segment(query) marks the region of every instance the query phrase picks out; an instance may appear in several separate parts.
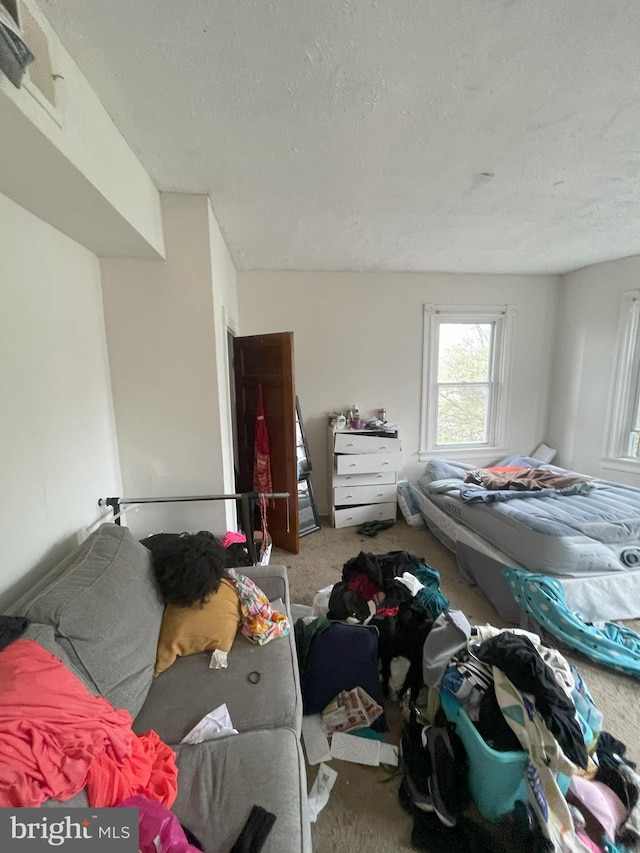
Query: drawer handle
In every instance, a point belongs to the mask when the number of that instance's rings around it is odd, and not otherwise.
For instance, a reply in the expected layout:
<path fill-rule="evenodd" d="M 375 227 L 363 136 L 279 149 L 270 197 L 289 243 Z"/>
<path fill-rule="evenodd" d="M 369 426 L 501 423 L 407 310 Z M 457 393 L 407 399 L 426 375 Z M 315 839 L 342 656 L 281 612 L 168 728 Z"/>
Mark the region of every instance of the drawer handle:
<path fill-rule="evenodd" d="M 377 497 L 383 497 L 384 495 L 384 493 L 379 493 L 378 492 Z"/>
<path fill-rule="evenodd" d="M 344 446 L 348 447 L 352 447 L 355 445 L 352 442 L 350 443 L 348 443 Z"/>
<path fill-rule="evenodd" d="M 390 461 L 385 461 L 381 464 L 384 466 L 391 464 L 388 462 Z"/>
<path fill-rule="evenodd" d="M 352 463 L 348 466 L 351 467 L 357 467 L 357 464 L 356 463 Z"/>
<path fill-rule="evenodd" d="M 353 495 L 351 494 L 349 494 L 345 496 L 345 499 L 348 499 L 353 497 Z"/>
<path fill-rule="evenodd" d="M 387 445 L 386 445 L 379 446 L 378 450 L 387 450 L 388 448 L 388 446 Z"/>

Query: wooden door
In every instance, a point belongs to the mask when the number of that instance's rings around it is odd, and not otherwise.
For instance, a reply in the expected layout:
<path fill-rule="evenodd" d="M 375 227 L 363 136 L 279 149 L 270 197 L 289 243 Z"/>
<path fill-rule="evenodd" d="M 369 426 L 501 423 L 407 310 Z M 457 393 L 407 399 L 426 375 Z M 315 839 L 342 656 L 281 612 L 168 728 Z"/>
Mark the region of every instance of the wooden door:
<path fill-rule="evenodd" d="M 233 338 L 237 449 L 236 467 L 238 479 L 237 486 L 238 491 L 253 491 L 253 478 L 255 427 L 258 386 L 262 384 L 265 420 L 269 436 L 272 478 L 274 492 L 289 492 L 289 498 L 270 501 L 267 514 L 268 528 L 274 545 L 295 554 L 299 551 L 299 526 L 296 454 L 296 421 L 293 344 L 293 332 L 260 335 Z"/>

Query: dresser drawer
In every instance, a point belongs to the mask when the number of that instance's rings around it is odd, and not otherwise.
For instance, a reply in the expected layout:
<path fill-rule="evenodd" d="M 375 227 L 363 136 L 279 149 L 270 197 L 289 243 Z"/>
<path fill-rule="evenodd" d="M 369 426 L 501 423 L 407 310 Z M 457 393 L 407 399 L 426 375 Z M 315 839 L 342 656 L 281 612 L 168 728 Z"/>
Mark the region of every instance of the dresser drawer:
<path fill-rule="evenodd" d="M 367 521 L 384 520 L 395 520 L 396 516 L 396 502 L 388 503 L 375 504 L 364 506 L 358 506 L 341 509 L 335 509 L 333 515 L 334 527 L 338 528 L 362 524 Z"/>
<path fill-rule="evenodd" d="M 345 486 L 356 486 L 397 483 L 397 475 L 396 471 L 386 471 L 372 473 L 350 474 L 340 475 L 333 471 L 332 483 L 334 488 Z"/>
<path fill-rule="evenodd" d="M 396 453 L 400 452 L 401 448 L 401 439 L 383 437 L 368 435 L 361 435 L 351 432 L 338 433 L 334 437 L 334 453 L 358 454 L 367 453 L 367 454 Z"/>
<path fill-rule="evenodd" d="M 335 469 L 337 474 L 374 473 L 388 471 L 399 471 L 402 467 L 402 453 L 365 453 L 358 455 L 344 454 L 335 456 Z"/>
<path fill-rule="evenodd" d="M 396 500 L 397 494 L 397 487 L 395 483 L 394 484 L 359 486 L 352 487 L 348 486 L 334 488 L 333 499 L 334 506 L 390 502 Z"/>

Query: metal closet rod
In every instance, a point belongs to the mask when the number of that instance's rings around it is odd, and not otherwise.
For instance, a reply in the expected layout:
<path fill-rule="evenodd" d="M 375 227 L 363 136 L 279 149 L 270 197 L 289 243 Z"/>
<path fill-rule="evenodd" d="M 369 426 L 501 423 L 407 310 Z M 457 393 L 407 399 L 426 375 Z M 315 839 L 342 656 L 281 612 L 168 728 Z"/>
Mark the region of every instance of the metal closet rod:
<path fill-rule="evenodd" d="M 132 498 L 111 497 L 99 499 L 98 504 L 101 506 L 113 506 L 116 502 L 121 505 L 139 503 L 173 502 L 194 501 L 221 500 L 240 500 L 245 497 L 250 498 L 257 498 L 262 494 L 269 499 L 290 498 L 290 492 L 270 493 L 262 493 L 255 491 L 250 492 L 216 495 L 183 496 Z"/>
<path fill-rule="evenodd" d="M 268 499 L 290 498 L 290 492 L 270 493 L 261 493 L 254 491 L 241 493 L 214 495 L 158 497 L 131 498 L 111 497 L 98 499 L 98 506 L 108 506 L 112 508 L 114 516 L 118 514 L 121 505 L 151 503 L 202 501 L 223 500 L 240 500 L 242 513 L 243 525 L 252 563 L 257 564 L 257 553 L 253 533 L 250 510 L 250 500 L 256 499 L 262 495 Z M 116 517 L 115 523 L 120 525 L 120 517 Z"/>

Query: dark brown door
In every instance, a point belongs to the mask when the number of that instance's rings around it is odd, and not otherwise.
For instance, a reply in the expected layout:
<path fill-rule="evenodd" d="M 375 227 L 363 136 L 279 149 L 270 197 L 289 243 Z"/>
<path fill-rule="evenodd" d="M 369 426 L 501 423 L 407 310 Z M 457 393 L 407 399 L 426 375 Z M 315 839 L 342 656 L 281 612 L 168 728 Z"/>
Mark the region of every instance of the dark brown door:
<path fill-rule="evenodd" d="M 268 529 L 274 545 L 295 554 L 299 551 L 299 528 L 296 455 L 296 422 L 293 345 L 293 331 L 262 335 L 238 337 L 233 338 L 237 447 L 236 469 L 238 478 L 237 489 L 243 492 L 253 490 L 253 477 L 255 428 L 258 387 L 262 385 L 265 420 L 269 436 L 272 480 L 274 492 L 289 492 L 289 499 L 278 499 L 269 503 L 267 515 Z"/>

